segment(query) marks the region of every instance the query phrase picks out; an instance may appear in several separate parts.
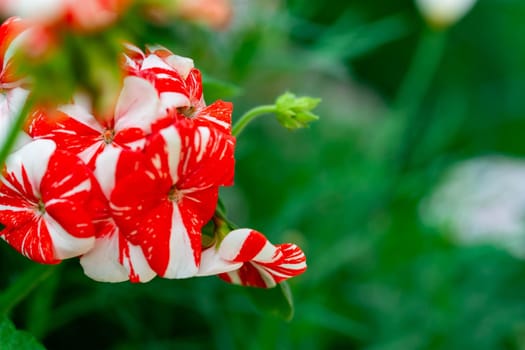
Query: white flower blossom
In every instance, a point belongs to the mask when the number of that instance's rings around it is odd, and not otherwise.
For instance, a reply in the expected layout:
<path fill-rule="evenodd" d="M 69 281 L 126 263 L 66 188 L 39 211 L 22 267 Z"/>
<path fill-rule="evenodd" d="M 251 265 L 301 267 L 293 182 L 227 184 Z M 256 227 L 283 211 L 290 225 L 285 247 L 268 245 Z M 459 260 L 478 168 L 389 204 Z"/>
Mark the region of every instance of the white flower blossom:
<path fill-rule="evenodd" d="M 441 27 L 447 27 L 454 24 L 466 14 L 475 4 L 476 0 L 416 0 L 416 4 L 423 15 L 430 24 Z"/>
<path fill-rule="evenodd" d="M 472 244 L 489 243 L 504 248 L 517 257 L 525 258 L 525 160 L 499 156 L 487 156 L 480 158 L 469 160 L 452 167 L 430 197 L 423 201 L 421 207 L 422 220 L 429 225 L 446 231 L 451 234 L 453 239 L 459 243 Z"/>

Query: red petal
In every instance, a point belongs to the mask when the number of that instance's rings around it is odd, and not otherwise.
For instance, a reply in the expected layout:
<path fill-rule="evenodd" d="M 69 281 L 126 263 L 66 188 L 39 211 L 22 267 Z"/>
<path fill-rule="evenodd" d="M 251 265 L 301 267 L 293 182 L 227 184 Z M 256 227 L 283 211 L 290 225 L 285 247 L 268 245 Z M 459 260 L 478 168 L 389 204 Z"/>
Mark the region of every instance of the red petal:
<path fill-rule="evenodd" d="M 92 165 L 96 156 L 102 151 L 105 145 L 102 138 L 102 124 L 95 128 L 97 122 L 93 116 L 92 123 L 86 124 L 80 120 L 61 111 L 50 112 L 41 110 L 36 112 L 31 121 L 29 127 L 29 135 L 36 139 L 49 139 L 54 141 L 59 149 L 66 150 L 74 154 L 79 155 L 86 151 L 90 151 L 82 158 L 87 164 Z"/>
<path fill-rule="evenodd" d="M 231 132 L 232 125 L 231 124 L 231 120 L 233 105 L 232 103 L 219 100 L 212 104 L 200 110 L 193 118 L 194 122 L 200 125 L 214 127 L 223 132 L 229 135 Z"/>
<path fill-rule="evenodd" d="M 34 261 L 41 263 L 50 264 L 58 263 L 59 261 L 55 256 L 53 244 L 47 227 L 43 219 L 41 218 L 34 217 L 32 221 L 27 222 L 25 225 L 16 227 L 11 230 L 2 231 L 1 236 L 20 253 Z"/>
<path fill-rule="evenodd" d="M 265 281 L 261 275 L 261 271 L 258 270 L 255 266 L 250 263 L 246 263 L 238 270 L 231 272 L 218 275 L 220 278 L 229 283 L 239 284 L 244 286 L 264 288 L 268 288 L 276 285 L 269 281 Z"/>
<path fill-rule="evenodd" d="M 186 188 L 193 188 L 202 189 L 215 186 L 227 186 L 233 184 L 234 166 L 235 162 L 234 158 L 235 138 L 225 134 L 213 128 L 198 126 L 190 120 L 179 121 L 175 124 L 181 134 L 182 146 L 182 156 L 179 169 L 179 180 L 176 187 L 183 189 Z"/>

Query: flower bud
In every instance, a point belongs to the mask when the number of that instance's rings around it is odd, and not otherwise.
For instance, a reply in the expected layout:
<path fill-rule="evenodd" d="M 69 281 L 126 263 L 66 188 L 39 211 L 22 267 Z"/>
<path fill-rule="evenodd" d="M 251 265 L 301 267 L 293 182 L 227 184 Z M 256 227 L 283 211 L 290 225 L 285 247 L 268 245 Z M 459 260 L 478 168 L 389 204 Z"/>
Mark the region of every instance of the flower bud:
<path fill-rule="evenodd" d="M 423 15 L 429 24 L 436 27 L 443 28 L 451 26 L 467 13 L 472 8 L 476 1 L 477 0 L 416 0 L 416 4 Z"/>
<path fill-rule="evenodd" d="M 276 100 L 276 104 L 277 112 L 276 110 L 277 119 L 283 126 L 289 129 L 294 129 L 307 127 L 308 124 L 319 119 L 319 117 L 311 112 L 319 103 L 321 100 L 317 98 L 305 97 L 296 97 L 293 93 L 287 92 L 281 96 Z"/>

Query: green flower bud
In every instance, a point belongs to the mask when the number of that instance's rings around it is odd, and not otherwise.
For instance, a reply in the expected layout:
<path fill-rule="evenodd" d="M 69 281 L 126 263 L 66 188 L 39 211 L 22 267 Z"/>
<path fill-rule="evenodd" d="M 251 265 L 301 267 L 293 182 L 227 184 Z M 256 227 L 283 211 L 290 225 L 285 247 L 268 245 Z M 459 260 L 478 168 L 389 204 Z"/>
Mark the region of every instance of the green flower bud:
<path fill-rule="evenodd" d="M 276 100 L 276 111 L 277 119 L 280 123 L 280 124 L 289 129 L 305 128 L 312 122 L 318 120 L 318 116 L 311 112 L 320 102 L 322 99 L 309 97 L 297 97 L 293 94 L 287 91 Z"/>

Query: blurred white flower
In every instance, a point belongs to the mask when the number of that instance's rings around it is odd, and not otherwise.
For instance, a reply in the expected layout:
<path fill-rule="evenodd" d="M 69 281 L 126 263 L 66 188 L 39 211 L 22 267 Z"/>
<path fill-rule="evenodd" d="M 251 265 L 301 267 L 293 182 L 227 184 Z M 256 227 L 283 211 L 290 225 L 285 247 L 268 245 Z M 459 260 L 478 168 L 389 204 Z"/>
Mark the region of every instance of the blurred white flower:
<path fill-rule="evenodd" d="M 473 6 L 477 0 L 416 0 L 416 4 L 427 21 L 432 25 L 440 27 L 447 27 L 453 24 L 463 17 Z"/>
<path fill-rule="evenodd" d="M 63 13 L 65 8 L 66 0 L 2 0 L 0 3 L 0 8 L 5 15 L 12 16 L 19 16 L 28 19 L 49 22 L 58 19 Z"/>
<path fill-rule="evenodd" d="M 480 158 L 469 160 L 452 167 L 430 197 L 424 200 L 421 205 L 420 211 L 422 219 L 426 224 L 443 230 L 451 234 L 453 239 L 460 243 L 468 244 L 489 243 L 504 248 L 516 257 L 525 258 L 525 160 L 499 156 L 488 156 Z"/>

